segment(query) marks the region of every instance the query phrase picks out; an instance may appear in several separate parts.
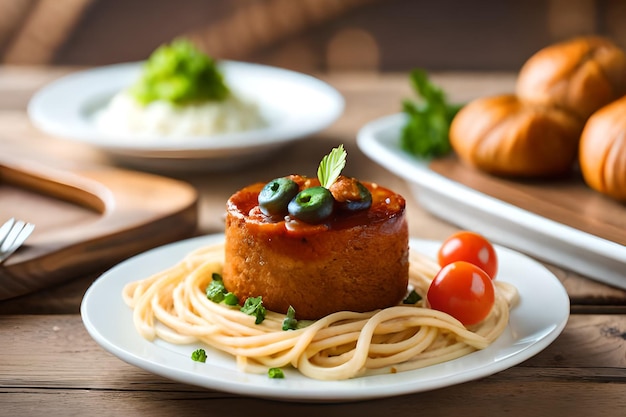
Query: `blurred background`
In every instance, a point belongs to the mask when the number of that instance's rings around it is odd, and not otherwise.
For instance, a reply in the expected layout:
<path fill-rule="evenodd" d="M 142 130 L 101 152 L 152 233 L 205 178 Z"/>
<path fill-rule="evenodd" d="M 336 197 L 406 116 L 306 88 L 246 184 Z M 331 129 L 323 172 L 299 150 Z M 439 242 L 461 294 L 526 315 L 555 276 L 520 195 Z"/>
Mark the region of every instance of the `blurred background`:
<path fill-rule="evenodd" d="M 431 0 L 0 0 L 0 58 L 4 64 L 19 65 L 47 64 L 92 66 L 144 59 L 159 45 L 181 36 L 189 37 L 215 58 L 257 62 L 307 72 L 321 72 L 335 70 L 402 71 L 417 67 L 435 71 L 456 70 L 516 71 L 535 51 L 553 42 L 584 34 L 598 34 L 608 36 L 621 46 L 626 46 L 626 0 L 479 0 L 475 1 Z"/>

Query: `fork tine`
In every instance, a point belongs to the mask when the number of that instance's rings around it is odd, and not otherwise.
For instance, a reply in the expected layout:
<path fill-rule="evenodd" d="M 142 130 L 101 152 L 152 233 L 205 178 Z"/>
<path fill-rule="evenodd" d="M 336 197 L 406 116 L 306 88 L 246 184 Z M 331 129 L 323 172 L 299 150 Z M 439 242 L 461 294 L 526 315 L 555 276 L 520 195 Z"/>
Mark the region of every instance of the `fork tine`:
<path fill-rule="evenodd" d="M 9 233 L 0 247 L 0 251 L 6 251 L 14 245 L 14 243 L 24 227 L 26 223 L 18 219 L 14 224 Z"/>
<path fill-rule="evenodd" d="M 15 221 L 15 218 L 11 218 L 3 224 L 0 228 L 0 244 L 1 246 L 8 236 L 11 229 Z"/>
<path fill-rule="evenodd" d="M 14 247 L 16 248 L 20 247 L 33 231 L 35 227 L 35 225 L 30 223 L 26 223 L 16 238 L 14 242 Z"/>
<path fill-rule="evenodd" d="M 20 220 L 20 221 L 10 223 L 11 229 L 0 244 L 0 265 L 21 246 L 34 229 L 34 224 L 26 223 Z M 4 229 L 4 224 L 1 228 Z"/>

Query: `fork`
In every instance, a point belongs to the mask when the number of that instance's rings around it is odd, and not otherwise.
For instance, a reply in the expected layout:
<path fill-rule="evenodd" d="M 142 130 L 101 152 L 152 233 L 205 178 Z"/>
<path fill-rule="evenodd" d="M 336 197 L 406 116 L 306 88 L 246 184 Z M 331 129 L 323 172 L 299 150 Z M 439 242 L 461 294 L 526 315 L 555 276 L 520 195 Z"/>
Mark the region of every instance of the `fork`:
<path fill-rule="evenodd" d="M 15 220 L 15 218 L 11 218 L 0 227 L 0 264 L 2 263 L 21 246 L 32 232 L 35 226 L 34 224 L 28 223 L 21 220 Z"/>

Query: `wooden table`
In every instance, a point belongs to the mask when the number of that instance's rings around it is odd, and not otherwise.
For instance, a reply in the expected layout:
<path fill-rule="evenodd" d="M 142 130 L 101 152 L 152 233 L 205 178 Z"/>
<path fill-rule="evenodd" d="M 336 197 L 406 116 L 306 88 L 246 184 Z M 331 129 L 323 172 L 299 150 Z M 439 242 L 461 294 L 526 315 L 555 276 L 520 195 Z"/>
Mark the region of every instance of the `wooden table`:
<path fill-rule="evenodd" d="M 501 415 L 524 416 L 544 415 L 559 416 L 626 416 L 626 293 L 556 267 L 548 266 L 563 283 L 571 299 L 571 316 L 563 333 L 543 352 L 515 367 L 480 380 L 429 392 L 371 401 L 331 404 L 284 403 L 237 396 L 174 382 L 131 366 L 101 349 L 88 335 L 81 321 L 79 307 L 83 294 L 99 273 L 88 273 L 63 285 L 0 303 L 0 416 L 139 415 L 163 416 L 168 415 L 257 415 L 344 416 L 375 415 L 484 416 Z M 381 183 L 407 196 L 410 232 L 413 237 L 442 239 L 457 228 L 424 211 L 412 197 L 405 183 L 365 157 L 356 147 L 355 136 L 360 126 L 375 118 L 399 111 L 401 99 L 412 96 L 406 74 L 349 74 L 322 75 L 346 97 L 346 111 L 334 125 L 309 140 L 290 147 L 272 160 L 228 175 L 204 173 L 176 175 L 197 188 L 200 194 L 198 234 L 222 232 L 225 201 L 232 192 L 253 181 L 294 172 L 314 173 L 319 156 L 343 142 L 348 150 L 348 170 L 351 175 Z M 0 142 L 3 152 L 47 158 L 63 162 L 79 161 L 105 165 L 108 161 L 93 149 L 47 137 L 29 124 L 25 111 L 29 97 L 37 88 L 71 70 L 67 68 L 0 68 Z M 465 101 L 485 94 L 512 91 L 514 74 L 442 74 L 433 75 L 455 101 Z"/>

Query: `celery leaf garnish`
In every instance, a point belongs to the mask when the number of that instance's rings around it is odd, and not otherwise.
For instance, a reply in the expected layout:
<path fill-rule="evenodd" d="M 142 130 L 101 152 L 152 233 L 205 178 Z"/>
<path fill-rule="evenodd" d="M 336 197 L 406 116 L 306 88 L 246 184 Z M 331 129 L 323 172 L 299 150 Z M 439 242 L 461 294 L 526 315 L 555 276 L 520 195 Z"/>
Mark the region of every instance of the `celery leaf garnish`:
<path fill-rule="evenodd" d="M 342 145 L 336 148 L 333 148 L 329 154 L 324 156 L 320 163 L 317 173 L 318 178 L 322 187 L 328 188 L 336 181 L 344 167 L 345 167 L 347 154 Z"/>

